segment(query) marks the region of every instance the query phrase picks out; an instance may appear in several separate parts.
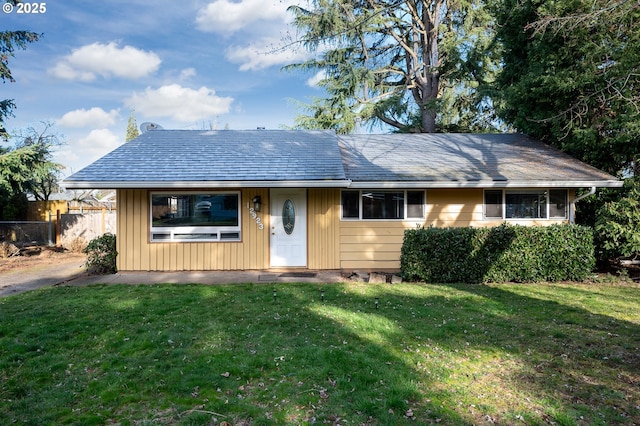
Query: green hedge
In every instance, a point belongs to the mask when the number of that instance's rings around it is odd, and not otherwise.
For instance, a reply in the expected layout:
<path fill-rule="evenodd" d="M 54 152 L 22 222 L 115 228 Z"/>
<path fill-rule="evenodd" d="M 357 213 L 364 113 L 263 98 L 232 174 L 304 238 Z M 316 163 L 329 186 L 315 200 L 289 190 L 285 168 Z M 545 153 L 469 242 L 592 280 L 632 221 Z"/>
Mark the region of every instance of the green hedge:
<path fill-rule="evenodd" d="M 401 256 L 401 267 L 403 278 L 410 281 L 441 282 L 445 283 L 460 282 L 466 283 L 560 281 L 564 280 L 583 281 L 595 267 L 593 232 L 589 227 L 570 225 L 556 225 L 545 227 L 516 226 L 504 224 L 493 228 L 419 228 L 405 231 Z"/>

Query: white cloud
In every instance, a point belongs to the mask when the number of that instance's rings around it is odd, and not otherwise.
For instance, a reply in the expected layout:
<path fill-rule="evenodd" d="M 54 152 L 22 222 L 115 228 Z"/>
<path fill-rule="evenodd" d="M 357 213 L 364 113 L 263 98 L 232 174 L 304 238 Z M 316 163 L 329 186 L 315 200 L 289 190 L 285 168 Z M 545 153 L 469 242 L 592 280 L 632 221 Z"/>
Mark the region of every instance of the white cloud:
<path fill-rule="evenodd" d="M 111 77 L 116 77 L 128 79 L 135 79 L 144 77 L 156 71 L 162 60 L 154 53 L 128 46 L 120 48 L 116 42 L 105 44 L 96 42 L 73 50 L 72 53 L 62 58 L 49 72 L 57 78 L 70 80 L 93 81 L 99 76 L 106 78 Z"/>
<path fill-rule="evenodd" d="M 77 146 L 83 151 L 88 152 L 97 153 L 101 156 L 111 151 L 116 148 L 124 142 L 121 138 L 112 133 L 109 129 L 94 129 L 85 137 L 79 140 Z"/>
<path fill-rule="evenodd" d="M 108 127 L 114 125 L 116 120 L 119 116 L 119 111 L 114 109 L 108 112 L 98 107 L 94 107 L 88 110 L 80 109 L 65 113 L 57 122 L 57 124 L 63 127 L 79 128 L 82 127 Z"/>
<path fill-rule="evenodd" d="M 258 70 L 265 69 L 272 66 L 280 66 L 303 61 L 309 57 L 308 53 L 302 50 L 282 49 L 277 49 L 277 41 L 272 39 L 262 39 L 259 43 L 243 46 L 230 46 L 226 51 L 225 56 L 230 62 L 239 64 L 240 71 Z"/>
<path fill-rule="evenodd" d="M 317 87 L 319 82 L 325 79 L 327 75 L 325 70 L 320 70 L 322 71 L 317 72 L 314 76 L 308 79 L 306 83 L 309 87 Z"/>
<path fill-rule="evenodd" d="M 142 93 L 135 93 L 129 98 L 125 100 L 125 104 L 148 118 L 163 117 L 169 117 L 182 122 L 190 122 L 210 118 L 216 115 L 228 113 L 234 98 L 228 97 L 220 97 L 216 95 L 214 90 L 203 86 L 196 90 L 176 84 L 171 84 L 155 89 L 149 87 Z"/>
<path fill-rule="evenodd" d="M 283 47 L 293 41 L 290 33 L 293 16 L 287 11 L 288 7 L 294 5 L 307 6 L 307 0 L 214 0 L 199 11 L 196 20 L 196 25 L 199 30 L 207 32 L 214 32 L 229 37 L 237 33 L 227 49 L 225 55 L 227 60 L 238 65 L 241 71 L 260 70 L 275 66 L 288 64 L 307 59 L 309 55 L 296 45 L 297 49 Z"/>
<path fill-rule="evenodd" d="M 273 0 L 270 2 L 263 0 L 242 0 L 238 2 L 227 0 L 215 0 L 199 11 L 196 20 L 197 28 L 206 32 L 213 32 L 228 35 L 239 30 L 252 27 L 256 22 L 267 21 L 286 22 L 288 18 L 286 8 L 295 2 L 291 0 Z"/>
<path fill-rule="evenodd" d="M 187 68 L 182 70 L 181 70 L 179 78 L 181 79 L 179 80 L 185 80 L 195 76 L 197 75 L 195 68 Z"/>
<path fill-rule="evenodd" d="M 58 150 L 55 156 L 56 160 L 69 168 L 64 172 L 68 175 L 77 171 L 95 161 L 124 143 L 124 139 L 117 136 L 108 129 L 94 129 L 88 135 L 75 138 L 69 138 L 69 144 Z"/>

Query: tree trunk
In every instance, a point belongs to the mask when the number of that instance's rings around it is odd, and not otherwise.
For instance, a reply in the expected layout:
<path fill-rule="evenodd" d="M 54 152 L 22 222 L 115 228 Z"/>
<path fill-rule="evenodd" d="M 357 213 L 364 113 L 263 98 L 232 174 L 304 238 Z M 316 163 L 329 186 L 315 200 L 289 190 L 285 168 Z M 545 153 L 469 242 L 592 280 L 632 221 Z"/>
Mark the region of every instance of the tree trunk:
<path fill-rule="evenodd" d="M 431 1 L 423 1 L 421 18 L 425 32 L 425 36 L 421 39 L 422 49 L 423 72 L 421 80 L 422 87 L 421 112 L 421 122 L 422 132 L 429 133 L 435 133 L 436 129 L 436 102 L 439 96 L 439 74 L 440 58 L 438 41 L 439 29 L 441 22 L 441 17 L 440 13 L 443 6 L 444 0 L 433 0 Z"/>
<path fill-rule="evenodd" d="M 422 92 L 421 107 L 421 132 L 428 133 L 436 133 L 436 115 L 437 111 L 436 104 L 439 94 L 439 75 L 437 70 L 426 74 L 421 92 Z"/>
<path fill-rule="evenodd" d="M 436 133 L 436 111 L 423 105 L 421 121 L 422 132 L 427 133 Z"/>

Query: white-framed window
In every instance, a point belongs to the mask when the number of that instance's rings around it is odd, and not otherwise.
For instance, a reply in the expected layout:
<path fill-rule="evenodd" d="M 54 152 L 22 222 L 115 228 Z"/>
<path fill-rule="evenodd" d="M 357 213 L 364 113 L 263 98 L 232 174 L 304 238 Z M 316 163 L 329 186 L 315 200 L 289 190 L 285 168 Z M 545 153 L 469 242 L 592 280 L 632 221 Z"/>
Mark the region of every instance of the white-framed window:
<path fill-rule="evenodd" d="M 343 190 L 341 193 L 341 218 L 344 220 L 391 220 L 424 219 L 426 210 L 425 203 L 425 190 Z"/>
<path fill-rule="evenodd" d="M 150 238 L 151 242 L 236 241 L 241 241 L 240 192 L 152 192 L 150 198 Z"/>
<path fill-rule="evenodd" d="M 566 219 L 568 216 L 568 191 L 565 189 L 543 189 L 493 190 L 484 190 L 484 217 L 487 219 Z"/>

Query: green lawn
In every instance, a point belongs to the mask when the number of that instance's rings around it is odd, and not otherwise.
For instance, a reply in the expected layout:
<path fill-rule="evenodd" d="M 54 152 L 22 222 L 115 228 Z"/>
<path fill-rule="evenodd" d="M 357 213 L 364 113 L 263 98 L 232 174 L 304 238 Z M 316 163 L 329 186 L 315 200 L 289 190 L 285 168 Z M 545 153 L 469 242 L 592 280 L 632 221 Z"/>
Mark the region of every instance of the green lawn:
<path fill-rule="evenodd" d="M 398 424 L 482 424 L 631 425 L 640 423 L 640 286 L 632 284 L 441 285 L 307 284 L 245 285 L 216 286 L 188 285 L 61 287 L 45 289 L 0 299 L 0 424 L 56 424 L 207 425 L 227 422 L 232 425 L 299 424 L 385 425 Z"/>

